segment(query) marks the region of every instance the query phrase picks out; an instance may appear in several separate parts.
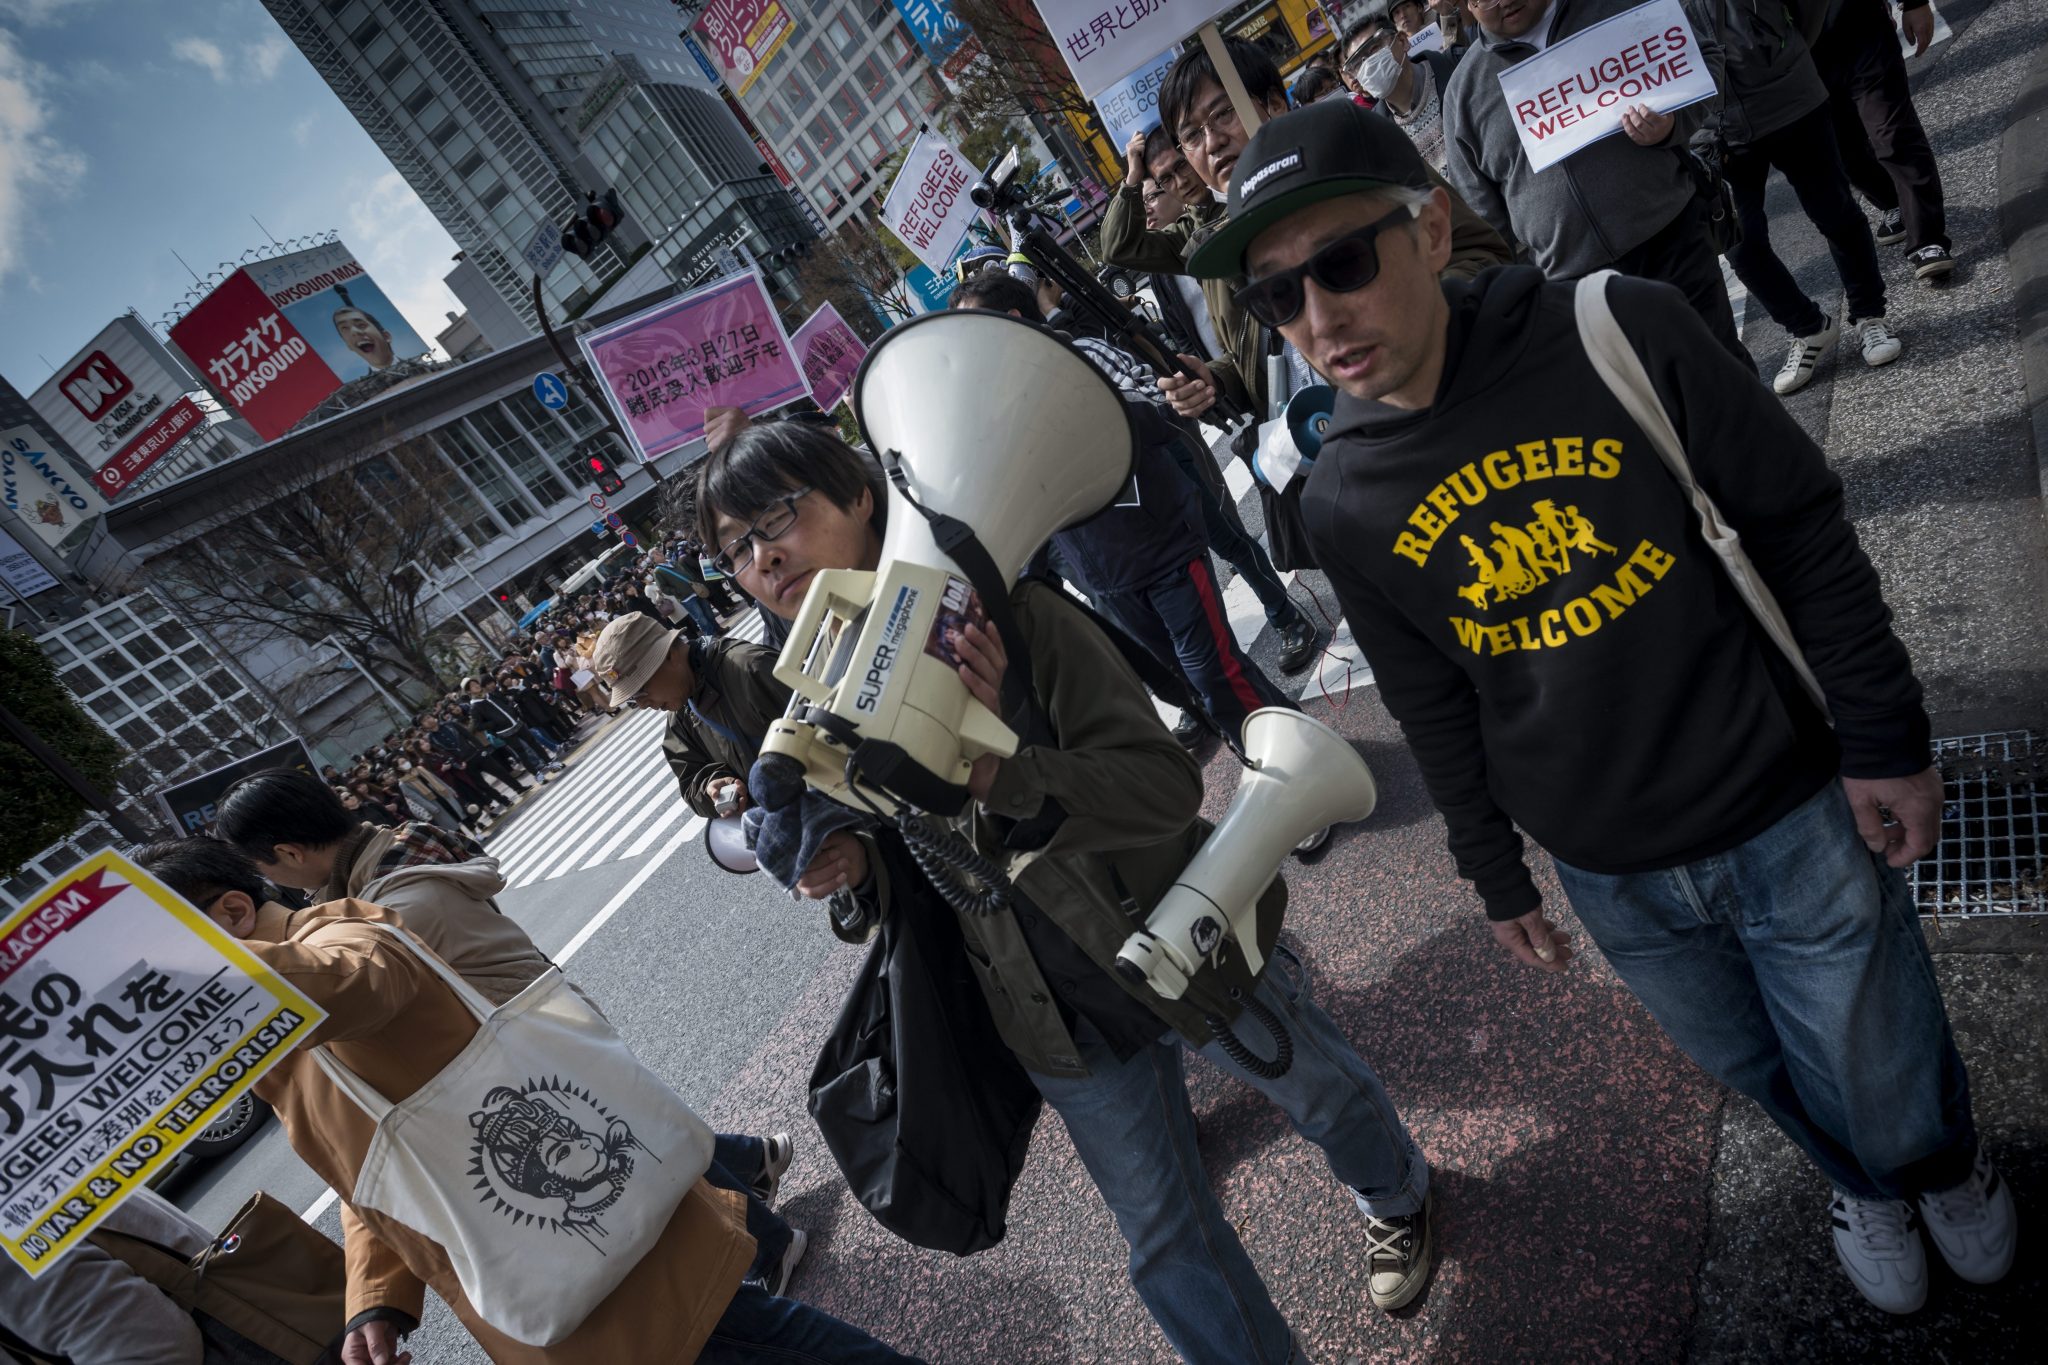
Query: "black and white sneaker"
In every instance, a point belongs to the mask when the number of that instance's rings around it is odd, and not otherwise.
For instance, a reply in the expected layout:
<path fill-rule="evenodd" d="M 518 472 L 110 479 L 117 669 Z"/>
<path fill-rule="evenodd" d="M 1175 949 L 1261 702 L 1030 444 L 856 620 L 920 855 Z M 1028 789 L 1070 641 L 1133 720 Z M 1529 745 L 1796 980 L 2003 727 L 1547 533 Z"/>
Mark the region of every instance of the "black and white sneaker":
<path fill-rule="evenodd" d="M 785 1297 L 788 1286 L 806 1251 L 808 1238 L 802 1229 L 792 1228 L 790 1242 L 780 1260 L 764 1274 L 755 1278 L 752 1282 L 759 1285 L 771 1295 L 777 1297 Z"/>
<path fill-rule="evenodd" d="M 752 1183 L 752 1192 L 765 1205 L 773 1208 L 778 1195 L 780 1182 L 793 1160 L 793 1141 L 789 1133 L 777 1133 L 764 1138 L 765 1154 L 762 1172 Z"/>
<path fill-rule="evenodd" d="M 1837 1191 L 1828 1209 L 1836 1255 L 1851 1280 L 1870 1303 L 1891 1314 L 1909 1314 L 1923 1307 L 1928 1293 L 1928 1273 L 1924 1249 L 1913 1210 L 1905 1201 L 1857 1198 Z"/>
<path fill-rule="evenodd" d="M 1947 249 L 1938 245 L 1929 245 L 1908 253 L 1907 260 L 1914 271 L 1916 278 L 1924 281 L 1943 277 L 1952 272 L 1955 266 L 1954 260 Z"/>
<path fill-rule="evenodd" d="M 1368 1247 L 1368 1297 L 1376 1307 L 1390 1312 L 1404 1307 L 1416 1297 L 1427 1282 L 1433 1257 L 1432 1223 L 1434 1199 L 1433 1193 L 1426 1196 L 1423 1208 L 1414 1214 L 1393 1218 L 1366 1216 Z"/>
<path fill-rule="evenodd" d="M 1918 1204 L 1928 1235 L 1957 1277 L 1974 1284 L 1992 1284 L 2003 1278 L 2014 1261 L 2016 1246 L 2016 1214 L 2010 1190 L 1980 1149 L 1968 1180 L 1952 1190 L 1920 1195 Z"/>
<path fill-rule="evenodd" d="M 1786 360 L 1772 382 L 1774 391 L 1781 396 L 1793 394 L 1811 383 L 1819 363 L 1839 337 L 1840 325 L 1834 316 L 1825 316 L 1822 330 L 1812 334 L 1792 337 Z"/>
<path fill-rule="evenodd" d="M 1874 242 L 1879 245 L 1892 245 L 1905 239 L 1905 233 L 1901 209 L 1895 208 L 1881 213 L 1878 226 L 1873 230 Z"/>

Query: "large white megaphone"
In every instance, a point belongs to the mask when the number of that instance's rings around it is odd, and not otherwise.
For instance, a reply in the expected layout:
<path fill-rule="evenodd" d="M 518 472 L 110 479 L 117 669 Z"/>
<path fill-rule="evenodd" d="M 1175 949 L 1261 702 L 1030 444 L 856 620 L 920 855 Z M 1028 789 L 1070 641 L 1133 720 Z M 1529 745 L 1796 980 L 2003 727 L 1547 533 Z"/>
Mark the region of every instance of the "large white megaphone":
<path fill-rule="evenodd" d="M 869 352 L 852 386 L 854 406 L 869 447 L 903 479 L 909 498 L 892 483 L 878 569 L 820 571 L 812 579 L 774 673 L 795 694 L 790 713 L 771 727 L 761 751 L 796 757 L 810 787 L 843 802 L 892 814 L 905 805 L 952 815 L 965 805 L 967 774 L 974 757 L 1015 753 L 1018 737 L 967 692 L 946 633 L 971 620 L 970 581 L 918 507 L 947 515 L 971 530 L 993 562 L 1004 594 L 1048 536 L 1106 507 L 1131 475 L 1136 437 L 1118 390 L 1077 349 L 1038 325 L 985 311 L 955 311 L 925 315 L 892 328 Z M 845 772 L 850 754 L 870 740 L 863 754 L 888 756 L 891 774 L 864 763 L 856 801 Z"/>
<path fill-rule="evenodd" d="M 1255 905 L 1287 856 L 1305 837 L 1331 824 L 1364 820 L 1376 806 L 1376 787 L 1369 767 L 1345 739 L 1327 726 L 1294 709 L 1266 708 L 1251 713 L 1242 730 L 1248 768 L 1223 818 L 1150 915 L 1143 929 L 1131 934 L 1118 955 L 1117 971 L 1132 983 L 1146 983 L 1163 998 L 1180 999 L 1194 975 L 1228 938 L 1235 940 L 1250 972 L 1256 976 L 1265 965 L 1256 934 Z"/>

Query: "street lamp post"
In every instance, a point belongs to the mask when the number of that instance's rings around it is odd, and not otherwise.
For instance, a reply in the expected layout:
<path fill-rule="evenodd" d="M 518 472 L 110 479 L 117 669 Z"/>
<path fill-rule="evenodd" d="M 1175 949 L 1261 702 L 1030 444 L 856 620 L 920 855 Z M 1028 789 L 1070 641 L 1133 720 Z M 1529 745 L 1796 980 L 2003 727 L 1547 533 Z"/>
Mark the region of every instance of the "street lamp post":
<path fill-rule="evenodd" d="M 342 646 L 334 634 L 330 633 L 322 638 L 322 642 L 328 644 L 362 675 L 392 711 L 396 725 L 403 727 L 410 720 L 410 712 L 354 654 Z"/>

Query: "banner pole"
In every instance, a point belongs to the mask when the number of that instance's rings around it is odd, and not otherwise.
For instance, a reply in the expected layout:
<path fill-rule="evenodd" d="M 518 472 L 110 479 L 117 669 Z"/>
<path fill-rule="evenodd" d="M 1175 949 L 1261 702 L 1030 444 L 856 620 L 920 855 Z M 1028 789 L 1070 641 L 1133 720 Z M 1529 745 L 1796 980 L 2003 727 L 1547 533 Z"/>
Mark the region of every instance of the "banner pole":
<path fill-rule="evenodd" d="M 1230 56 L 1223 38 L 1216 24 L 1212 21 L 1201 28 L 1199 34 L 1204 49 L 1210 58 L 1221 86 L 1229 98 L 1248 137 L 1262 125 L 1263 116 L 1258 106 L 1252 99 Z"/>

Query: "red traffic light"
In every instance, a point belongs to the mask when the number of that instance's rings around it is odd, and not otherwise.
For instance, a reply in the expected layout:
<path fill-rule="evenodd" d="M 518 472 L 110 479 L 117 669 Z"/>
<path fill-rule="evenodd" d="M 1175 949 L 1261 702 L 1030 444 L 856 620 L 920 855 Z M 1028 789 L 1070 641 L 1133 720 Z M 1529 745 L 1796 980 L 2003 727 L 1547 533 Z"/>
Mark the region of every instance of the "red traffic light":
<path fill-rule="evenodd" d="M 589 461 L 590 469 L 601 472 L 605 470 L 607 466 L 605 460 L 601 457 L 592 456 Z"/>

